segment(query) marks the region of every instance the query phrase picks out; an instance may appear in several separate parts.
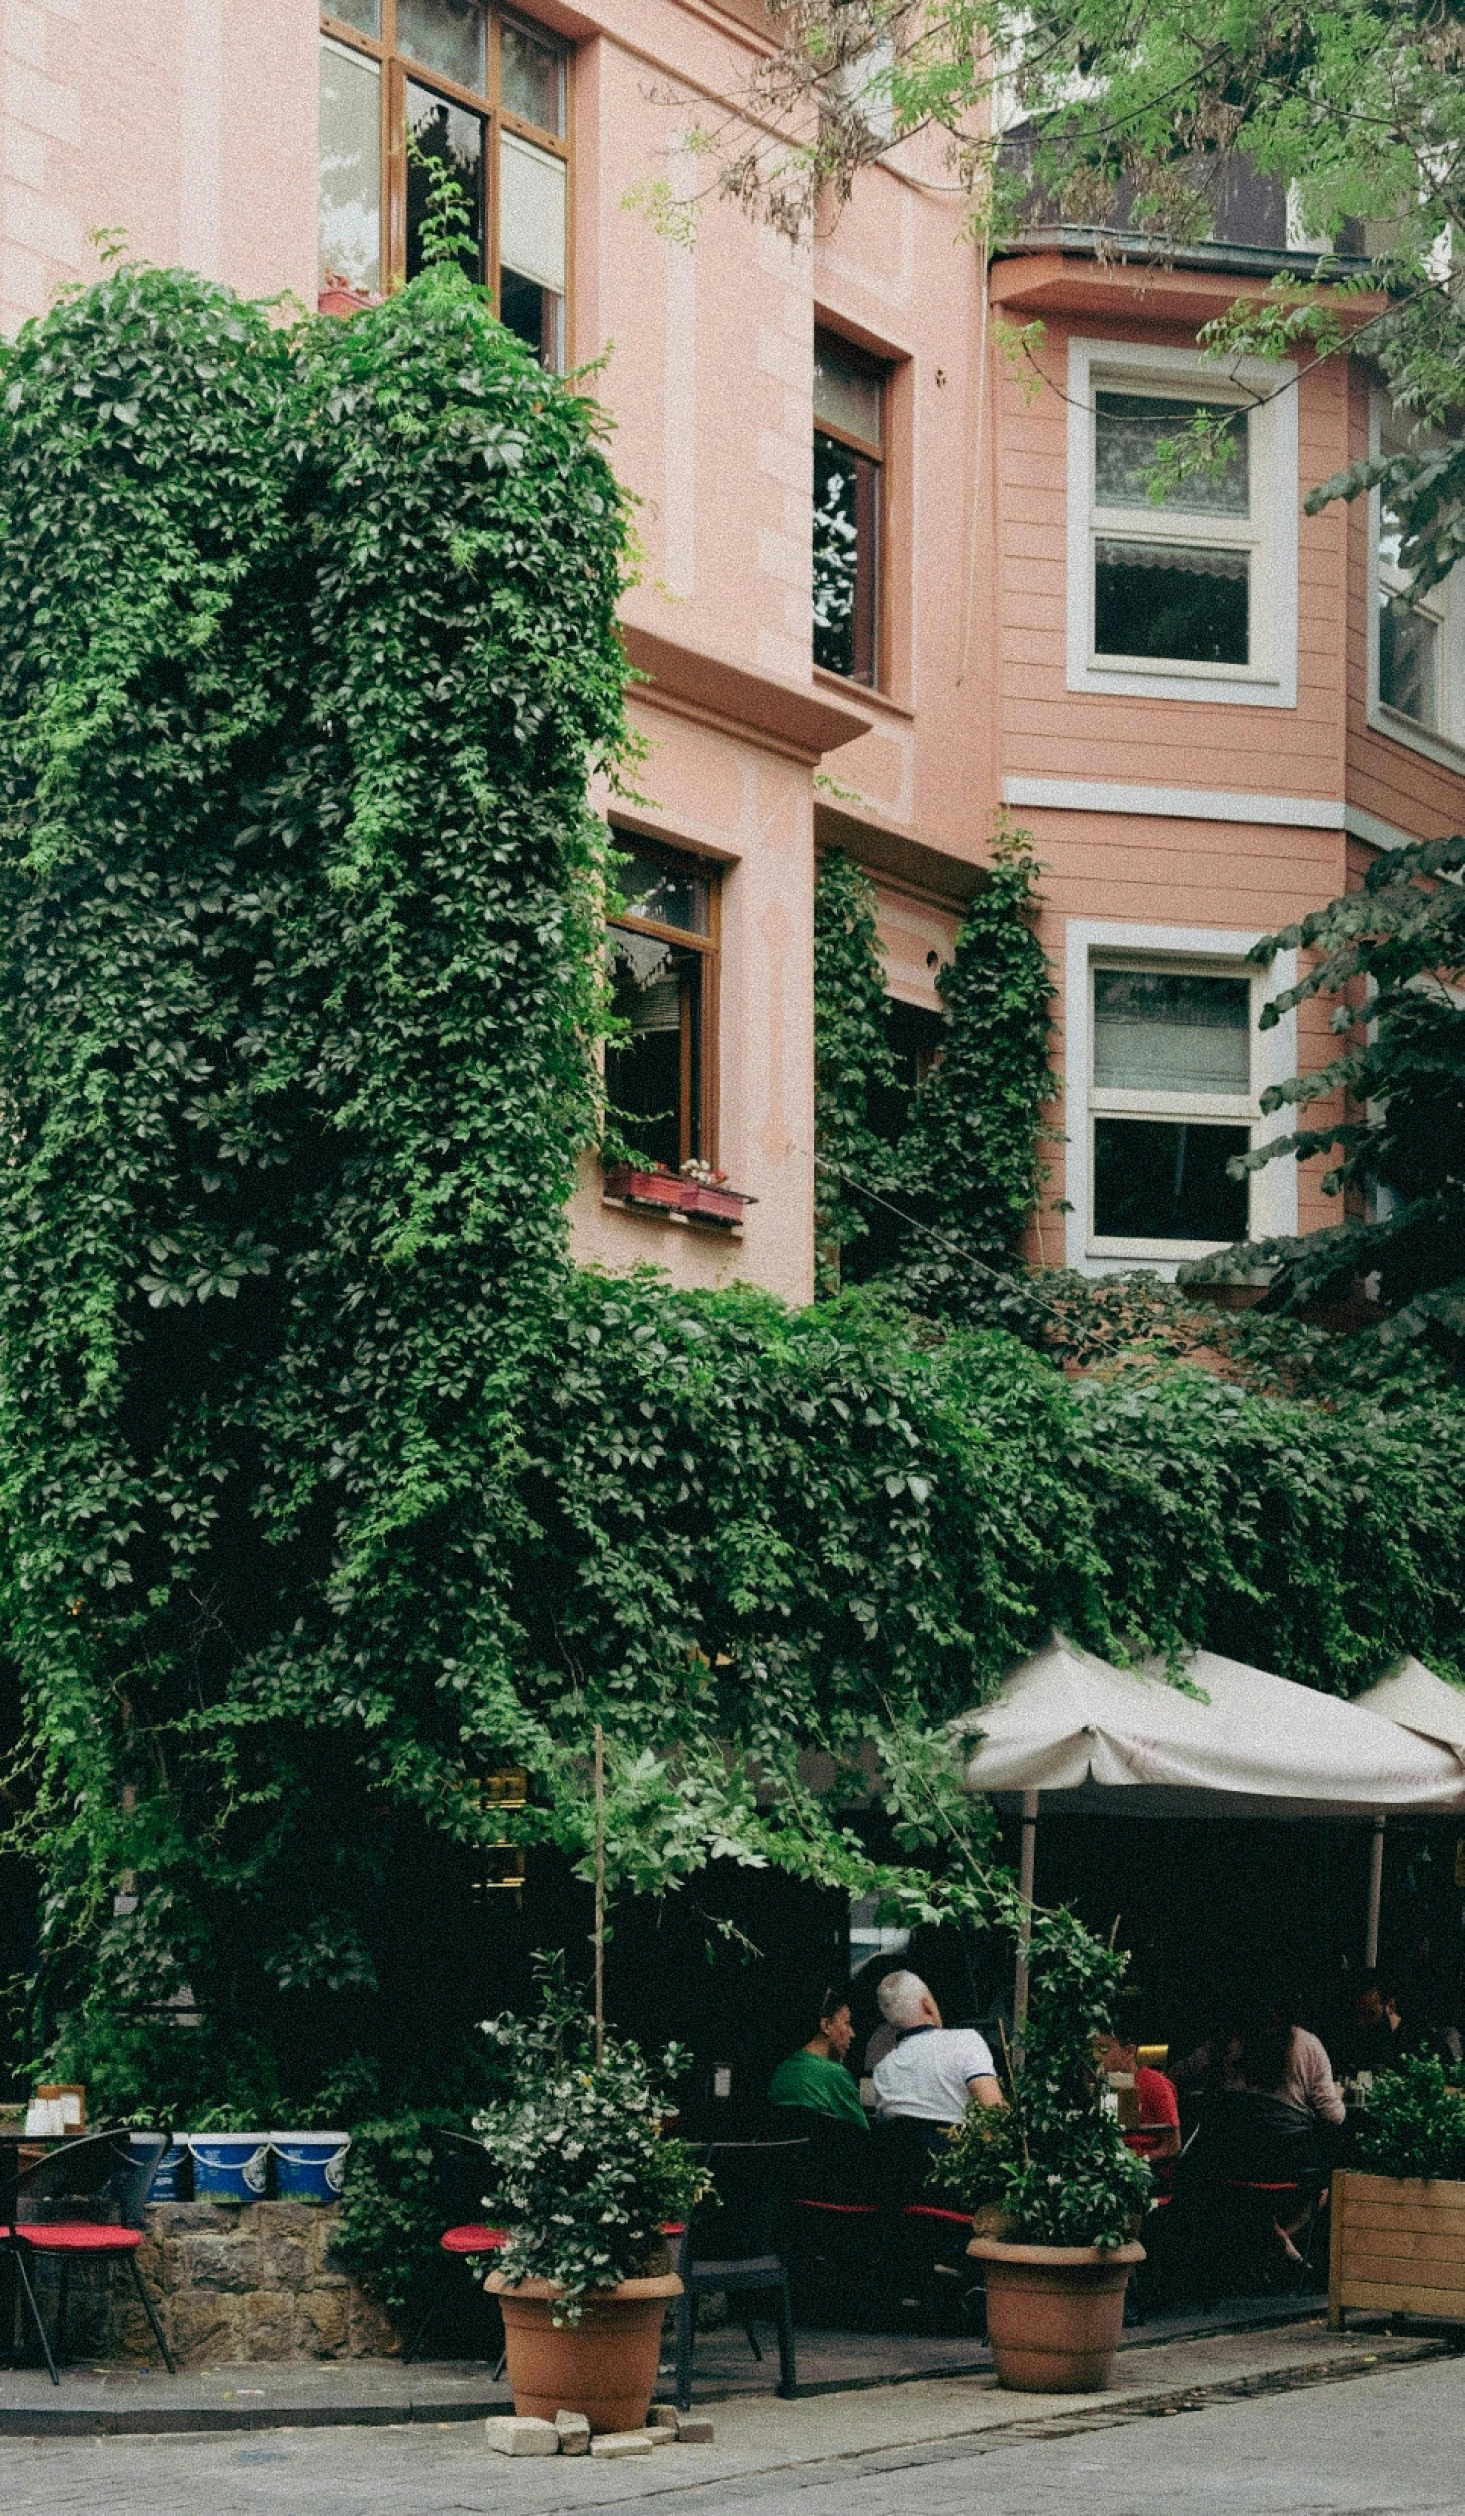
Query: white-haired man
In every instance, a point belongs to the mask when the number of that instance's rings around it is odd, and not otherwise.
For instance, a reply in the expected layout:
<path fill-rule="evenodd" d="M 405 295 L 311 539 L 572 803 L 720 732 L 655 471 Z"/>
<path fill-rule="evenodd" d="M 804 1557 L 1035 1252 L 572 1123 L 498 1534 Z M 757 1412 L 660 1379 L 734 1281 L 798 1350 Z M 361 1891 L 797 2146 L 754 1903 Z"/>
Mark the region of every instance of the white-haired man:
<path fill-rule="evenodd" d="M 884 2018 L 896 2031 L 897 2043 L 877 2064 L 873 2076 L 882 2119 L 907 2119 L 932 2126 L 932 2139 L 939 2128 L 960 2120 L 972 2098 L 985 2107 L 1004 2103 L 989 2046 L 976 2030 L 944 2028 L 939 2007 L 924 1980 L 910 1971 L 899 1971 L 886 1976 L 878 1988 L 877 1999 Z"/>

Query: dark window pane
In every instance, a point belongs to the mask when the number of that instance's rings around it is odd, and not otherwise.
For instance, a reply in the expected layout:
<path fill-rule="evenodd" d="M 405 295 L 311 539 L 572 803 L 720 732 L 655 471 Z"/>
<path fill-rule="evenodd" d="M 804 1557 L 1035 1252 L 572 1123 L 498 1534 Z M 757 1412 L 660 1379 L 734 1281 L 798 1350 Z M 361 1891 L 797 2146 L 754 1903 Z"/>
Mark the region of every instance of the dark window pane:
<path fill-rule="evenodd" d="M 1438 624 L 1421 611 L 1393 611 L 1387 593 L 1380 596 L 1379 625 L 1379 693 L 1381 701 L 1431 731 L 1437 724 L 1436 688 Z"/>
<path fill-rule="evenodd" d="M 562 332 L 562 299 L 536 282 L 503 267 L 500 274 L 500 320 L 521 339 L 550 371 L 558 370 L 563 363 Z"/>
<path fill-rule="evenodd" d="M 816 332 L 814 362 L 814 412 L 817 420 L 878 447 L 882 445 L 882 375 L 831 335 Z"/>
<path fill-rule="evenodd" d="M 636 848 L 631 841 L 628 862 L 620 867 L 615 881 L 630 914 L 693 934 L 706 935 L 710 932 L 710 884 L 704 872 L 686 860 Z M 620 846 L 620 834 L 613 834 Z"/>
<path fill-rule="evenodd" d="M 558 137 L 563 137 L 563 52 L 557 45 L 505 20 L 500 31 L 500 68 L 502 104 L 507 111 Z"/>
<path fill-rule="evenodd" d="M 1242 517 L 1249 515 L 1248 423 L 1245 413 L 1221 403 L 1101 391 L 1096 394 L 1095 501 L 1100 506 L 1139 508 L 1150 503 L 1150 479 L 1163 444 L 1190 435 L 1200 414 L 1211 426 L 1223 418 L 1230 422 L 1220 443 L 1225 452 L 1215 471 L 1197 471 L 1166 489 L 1161 505 L 1169 510 Z"/>
<path fill-rule="evenodd" d="M 872 682 L 875 674 L 876 588 L 878 509 L 878 466 L 817 430 L 814 439 L 813 570 L 813 649 L 816 665 L 847 677 Z"/>
<path fill-rule="evenodd" d="M 1153 1241 L 1229 1242 L 1245 1237 L 1248 1222 L 1249 1180 L 1227 1177 L 1226 1162 L 1250 1149 L 1250 1130 L 1244 1126 L 1225 1127 L 1181 1121 L 1100 1117 L 1095 1123 L 1094 1230 L 1098 1237 Z"/>
<path fill-rule="evenodd" d="M 1130 1090 L 1246 1094 L 1250 1088 L 1251 985 L 1247 979 L 1182 972 L 1095 969 L 1094 976 L 1094 1080 L 1098 1086 Z"/>
<path fill-rule="evenodd" d="M 483 277 L 485 126 L 478 116 L 409 81 L 407 88 L 407 114 L 409 133 L 414 146 L 408 160 L 406 266 L 409 279 L 423 268 L 421 230 L 429 209 L 428 173 L 419 156 L 447 162 L 469 214 L 468 242 L 460 258 L 467 274 L 476 280 Z"/>
<path fill-rule="evenodd" d="M 1101 654 L 1149 659 L 1246 665 L 1249 659 L 1249 559 L 1245 552 L 1102 539 L 1096 544 L 1095 648 Z"/>
<path fill-rule="evenodd" d="M 428 69 L 435 70 L 461 86 L 482 92 L 486 85 L 486 9 L 483 0 L 397 0 L 397 41 L 399 49 Z"/>
<path fill-rule="evenodd" d="M 660 1162 L 673 1171 L 700 1153 L 702 955 L 655 938 L 612 928 L 612 1013 L 629 1026 L 629 1035 L 606 1050 L 606 1084 L 613 1122 L 628 1144 L 648 1163 Z"/>
<path fill-rule="evenodd" d="M 381 0 L 330 0 L 324 15 L 352 27 L 369 36 L 380 39 L 381 33 Z"/>

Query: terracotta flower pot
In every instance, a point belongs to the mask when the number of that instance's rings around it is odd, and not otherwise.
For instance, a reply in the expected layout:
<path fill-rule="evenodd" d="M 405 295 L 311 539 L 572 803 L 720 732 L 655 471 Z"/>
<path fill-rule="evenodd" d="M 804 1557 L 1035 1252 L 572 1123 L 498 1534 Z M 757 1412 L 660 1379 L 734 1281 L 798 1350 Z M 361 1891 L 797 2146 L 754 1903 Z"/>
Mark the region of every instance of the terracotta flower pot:
<path fill-rule="evenodd" d="M 583 2412 L 595 2433 L 620 2432 L 644 2427 L 657 2375 L 666 2302 L 681 2294 L 682 2283 L 674 2273 L 635 2279 L 587 2296 L 579 2323 L 554 2327 L 554 2310 L 563 2293 L 556 2284 L 538 2278 L 512 2283 L 496 2272 L 485 2285 L 499 2300 L 504 2322 L 508 2377 L 517 2415 L 552 2420 L 559 2409 Z"/>
<path fill-rule="evenodd" d="M 988 2333 L 1001 2385 L 1011 2390 L 1066 2393 L 1103 2392 L 1111 2387 L 1122 2326 L 1125 2292 L 1131 2268 L 1144 2259 L 1144 2247 L 1132 2242 L 1104 2251 L 1089 2247 L 1050 2247 L 1009 2243 L 979 2235 L 966 2250 L 985 2266 Z"/>

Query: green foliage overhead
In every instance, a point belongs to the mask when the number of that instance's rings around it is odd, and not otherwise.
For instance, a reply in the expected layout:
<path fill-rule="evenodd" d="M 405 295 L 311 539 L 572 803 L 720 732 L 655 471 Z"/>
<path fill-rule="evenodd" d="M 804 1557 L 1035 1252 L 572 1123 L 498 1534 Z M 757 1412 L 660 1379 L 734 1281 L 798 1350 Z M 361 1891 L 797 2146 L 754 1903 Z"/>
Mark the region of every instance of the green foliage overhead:
<path fill-rule="evenodd" d="M 1004 2241 L 1051 2246 L 1093 2246 L 1109 2250 L 1128 2241 L 1153 2189 L 1147 2165 L 1126 2146 L 1117 2117 L 1102 2108 L 1103 2077 L 1095 2055 L 1094 2037 L 1110 2027 L 1124 1972 L 1125 1958 L 1096 1940 L 1066 1910 L 1036 1917 L 1030 1952 L 1031 2008 L 1007 2109 L 968 2108 L 933 2168 L 933 2178 L 975 2212 L 987 2207 L 1004 2214 Z"/>
<path fill-rule="evenodd" d="M 1332 1030 L 1342 1043 L 1328 1063 L 1263 1094 L 1264 1110 L 1334 1104 L 1319 1120 L 1278 1136 L 1245 1159 L 1249 1169 L 1279 1158 L 1337 1155 L 1322 1184 L 1331 1195 L 1358 1190 L 1370 1206 L 1322 1233 L 1237 1247 L 1223 1263 L 1199 1262 L 1181 1272 L 1190 1278 L 1273 1268 L 1271 1304 L 1292 1309 L 1351 1293 L 1362 1278 L 1376 1277 L 1379 1296 L 1391 1314 L 1379 1333 L 1385 1349 L 1424 1337 L 1457 1354 L 1465 1340 L 1465 995 L 1465 838 L 1457 837 L 1386 852 L 1370 867 L 1361 891 L 1349 893 L 1260 944 L 1253 957 L 1268 963 L 1280 949 L 1304 948 L 1304 975 L 1263 1009 L 1264 1028 L 1297 1004 L 1319 997 L 1333 999 Z"/>
<path fill-rule="evenodd" d="M 1273 0 L 1237 0 L 1220 16 L 1202 0 L 1154 0 L 1140 13 L 1112 0 L 770 0 L 784 40 L 747 84 L 755 128 L 723 116 L 699 134 L 729 196 L 791 234 L 807 230 L 817 205 L 844 202 L 861 172 L 917 142 L 930 169 L 959 195 L 968 225 L 988 245 L 1052 222 L 1121 232 L 1159 254 L 1209 238 L 1235 162 L 1288 188 L 1302 233 L 1346 247 L 1347 266 L 1326 252 L 1260 302 L 1241 299 L 1209 333 L 1217 352 L 1328 359 L 1355 345 L 1382 368 L 1398 406 L 1421 424 L 1405 451 L 1363 461 L 1315 487 L 1309 505 L 1358 496 L 1381 480 L 1402 529 L 1402 563 L 1421 589 L 1441 580 L 1465 553 L 1465 431 L 1461 431 L 1465 322 L 1449 239 L 1465 227 L 1465 41 L 1457 11 L 1384 0 L 1278 7 Z M 1349 306 L 1363 292 L 1384 294 L 1386 308 Z"/>

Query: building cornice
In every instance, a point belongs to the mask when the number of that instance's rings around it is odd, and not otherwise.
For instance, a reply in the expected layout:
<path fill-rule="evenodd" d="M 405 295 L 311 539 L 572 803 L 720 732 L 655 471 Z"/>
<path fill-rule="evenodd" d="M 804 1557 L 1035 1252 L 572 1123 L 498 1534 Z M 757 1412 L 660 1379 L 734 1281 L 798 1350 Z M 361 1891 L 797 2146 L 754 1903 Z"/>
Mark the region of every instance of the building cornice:
<path fill-rule="evenodd" d="M 632 623 L 621 623 L 626 658 L 639 678 L 628 687 L 628 697 L 745 739 L 809 766 L 870 731 L 873 719 L 861 709 L 808 687 L 733 662 Z"/>

